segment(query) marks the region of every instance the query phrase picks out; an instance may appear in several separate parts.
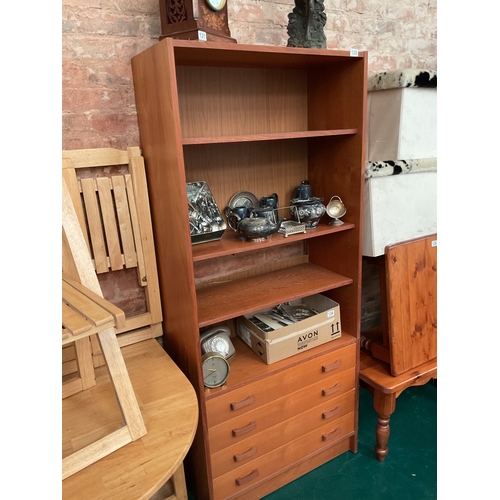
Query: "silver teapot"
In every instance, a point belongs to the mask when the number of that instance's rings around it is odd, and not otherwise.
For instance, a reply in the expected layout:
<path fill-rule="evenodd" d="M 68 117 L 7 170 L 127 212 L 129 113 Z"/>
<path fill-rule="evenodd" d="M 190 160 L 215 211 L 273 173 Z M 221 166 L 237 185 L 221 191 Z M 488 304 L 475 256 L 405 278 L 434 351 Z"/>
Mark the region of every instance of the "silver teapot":
<path fill-rule="evenodd" d="M 235 226 L 231 223 L 229 223 L 229 227 L 234 231 L 239 233 L 245 241 L 252 241 L 256 242 L 260 241 L 264 241 L 271 235 L 279 230 L 284 219 L 276 221 L 274 211 L 276 210 L 272 208 L 260 208 L 249 209 L 248 216 L 246 214 L 240 213 L 234 218 L 230 216 L 228 220 L 233 219 L 232 222 L 237 221 Z M 233 215 L 235 215 L 233 210 Z"/>
<path fill-rule="evenodd" d="M 251 216 L 241 220 L 237 226 L 237 232 L 243 237 L 245 241 L 252 241 L 256 242 L 260 241 L 264 241 L 271 235 L 278 231 L 284 219 L 282 217 L 278 222 L 274 223 L 267 217 L 255 217 Z"/>

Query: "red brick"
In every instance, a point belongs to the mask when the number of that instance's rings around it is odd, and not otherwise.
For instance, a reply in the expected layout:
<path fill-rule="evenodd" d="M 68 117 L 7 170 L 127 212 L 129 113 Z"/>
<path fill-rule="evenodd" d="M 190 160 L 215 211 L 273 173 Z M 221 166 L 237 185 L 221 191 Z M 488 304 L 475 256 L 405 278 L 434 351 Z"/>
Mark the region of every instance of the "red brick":
<path fill-rule="evenodd" d="M 94 109 L 101 109 L 102 91 L 99 89 L 80 88 L 76 89 L 70 88 L 66 88 L 66 83 L 63 81 L 62 108 L 63 111 L 80 112 L 85 112 Z"/>
<path fill-rule="evenodd" d="M 101 113 L 92 115 L 92 127 L 95 131 L 106 134 L 108 136 L 116 133 L 131 132 L 135 132 L 138 128 L 137 121 L 137 117 L 135 113 L 128 114 L 120 113 Z"/>
<path fill-rule="evenodd" d="M 246 23 L 258 21 L 264 21 L 265 19 L 263 10 L 262 5 L 242 5 L 235 16 L 234 19 L 241 22 L 246 22 Z"/>
<path fill-rule="evenodd" d="M 160 34 L 159 4 L 157 0 L 113 0 L 63 0 L 62 70 L 63 144 L 93 147 L 139 145 L 130 59 L 157 42 Z M 407 67 L 437 69 L 437 0 L 391 0 L 384 2 L 377 0 L 325 0 L 327 19 L 325 30 L 328 49 L 343 49 L 356 48 L 369 51 L 368 72 Z M 285 46 L 288 39 L 287 29 L 288 15 L 293 10 L 293 3 L 276 0 L 255 3 L 250 0 L 234 0 L 228 4 L 229 27 L 233 36 L 241 43 Z"/>
<path fill-rule="evenodd" d="M 63 82 L 66 87 L 79 88 L 86 85 L 88 83 L 87 68 L 79 61 L 71 60 L 62 62 L 62 66 Z"/>

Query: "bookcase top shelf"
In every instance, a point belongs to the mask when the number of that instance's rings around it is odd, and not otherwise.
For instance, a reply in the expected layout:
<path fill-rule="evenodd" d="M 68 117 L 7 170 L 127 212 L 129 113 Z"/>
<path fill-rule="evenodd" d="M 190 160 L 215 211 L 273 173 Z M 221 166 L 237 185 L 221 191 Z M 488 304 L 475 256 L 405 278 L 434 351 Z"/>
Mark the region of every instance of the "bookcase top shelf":
<path fill-rule="evenodd" d="M 290 68 L 302 68 L 320 66 L 342 60 L 357 59 L 367 57 L 367 51 L 359 51 L 357 56 L 351 56 L 350 51 L 319 49 L 311 49 L 239 44 L 233 44 L 172 39 L 165 39 L 158 43 L 168 43 L 173 47 L 177 65 L 249 67 Z"/>

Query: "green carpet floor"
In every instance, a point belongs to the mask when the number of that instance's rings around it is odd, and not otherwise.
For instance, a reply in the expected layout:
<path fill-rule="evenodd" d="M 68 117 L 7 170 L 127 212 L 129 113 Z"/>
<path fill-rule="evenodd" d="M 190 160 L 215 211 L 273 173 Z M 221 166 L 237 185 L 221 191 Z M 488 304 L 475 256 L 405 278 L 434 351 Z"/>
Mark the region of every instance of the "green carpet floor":
<path fill-rule="evenodd" d="M 388 445 L 390 451 L 383 464 L 376 460 L 374 448 L 375 440 L 376 413 L 373 407 L 373 398 L 370 392 L 360 388 L 358 453 L 348 452 L 323 465 L 265 497 L 265 500 L 288 500 L 292 499 L 315 500 L 428 500 L 437 498 L 437 384 L 432 381 L 423 386 L 409 388 L 397 398 L 396 409 L 391 418 L 391 433 Z"/>

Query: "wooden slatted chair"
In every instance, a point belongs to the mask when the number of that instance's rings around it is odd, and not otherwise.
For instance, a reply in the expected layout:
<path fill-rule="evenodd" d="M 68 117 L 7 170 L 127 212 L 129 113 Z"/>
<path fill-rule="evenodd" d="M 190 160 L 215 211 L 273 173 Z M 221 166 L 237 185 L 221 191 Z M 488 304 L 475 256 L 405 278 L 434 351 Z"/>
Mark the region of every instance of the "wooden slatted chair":
<path fill-rule="evenodd" d="M 137 146 L 124 151 L 111 148 L 63 151 L 62 175 L 67 191 L 66 206 L 71 205 L 74 216 L 63 218 L 72 235 L 81 233 L 79 254 L 87 255 L 84 266 L 75 264 L 74 253 L 75 238 L 70 242 L 63 226 L 63 329 L 62 333 L 63 355 L 63 399 L 96 385 L 95 368 L 106 363 L 111 355 L 112 379 L 126 426 L 63 459 L 63 479 L 145 434 L 146 430 L 125 368 L 111 332 L 120 347 L 162 336 L 162 314 L 144 161 Z M 144 306 L 139 313 L 134 312 L 126 313 L 104 298 L 99 284 L 130 288 L 130 279 L 120 283 L 122 274 L 135 269 L 137 289 L 144 293 Z M 173 475 L 151 499 L 188 500 L 182 463 Z M 101 338 L 105 338 L 105 349 L 101 349 Z"/>
<path fill-rule="evenodd" d="M 385 250 L 385 259 L 380 261 L 380 280 L 382 311 L 382 326 L 361 334 L 360 383 L 374 394 L 374 406 L 378 416 L 376 431 L 376 452 L 378 461 L 384 461 L 388 452 L 387 445 L 390 433 L 390 417 L 395 410 L 397 397 L 408 387 L 422 385 L 437 377 L 437 234 L 387 246 Z"/>
<path fill-rule="evenodd" d="M 62 395 L 63 399 L 95 385 L 95 375 L 91 351 L 90 336 L 96 334 L 100 331 L 110 328 L 122 327 L 125 322 L 125 316 L 123 311 L 79 283 L 67 275 L 63 274 L 62 281 L 62 343 L 63 347 L 73 343 L 75 350 L 75 368 L 63 378 L 63 388 Z"/>
<path fill-rule="evenodd" d="M 134 306 L 127 310 L 128 304 L 113 303 L 125 311 L 125 319 L 116 325 L 119 345 L 124 346 L 144 339 L 162 337 L 162 316 L 157 269 L 144 162 L 138 147 L 130 147 L 126 151 L 109 148 L 63 151 L 62 174 L 68 188 L 82 232 L 104 295 L 107 289 L 109 302 L 114 302 L 113 289 L 127 289 L 126 296 L 136 296 Z M 70 378 L 77 370 L 79 356 L 83 388 L 91 386 L 93 382 L 92 368 L 84 359 L 90 345 L 93 367 L 101 366 L 104 362 L 94 335 L 85 341 L 68 344 L 63 353 L 63 375 Z M 69 251 L 63 234 L 63 253 Z M 75 271 L 70 268 L 62 270 L 67 274 Z M 136 280 L 129 274 L 135 270 Z M 67 266 L 71 266 L 71 259 L 66 259 Z"/>
<path fill-rule="evenodd" d="M 96 338 L 109 373 L 122 414 L 124 425 L 118 429 L 64 458 L 62 462 L 62 476 L 63 480 L 123 446 L 144 436 L 147 432 L 116 336 L 115 325 L 120 325 L 124 318 L 124 313 L 103 299 L 100 287 L 88 250 L 66 183 L 63 178 L 62 217 L 62 225 L 64 240 L 67 245 L 67 251 L 63 253 L 63 267 L 71 271 L 63 277 L 63 328 L 62 341 L 63 345 L 69 342 L 85 342 L 92 336 Z M 81 390 L 88 388 L 82 383 Z M 87 359 L 91 358 L 87 352 Z"/>
<path fill-rule="evenodd" d="M 62 175 L 66 182 L 97 274 L 100 279 L 106 273 L 133 269 L 137 270 L 137 284 L 144 292 L 147 310 L 138 314 L 126 314 L 125 326 L 117 329 L 121 346 L 148 338 L 160 337 L 162 333 L 161 323 L 162 317 L 156 260 L 145 171 L 144 160 L 138 147 L 130 147 L 126 151 L 109 148 L 63 151 Z M 126 331 L 128 335 L 119 335 Z"/>

